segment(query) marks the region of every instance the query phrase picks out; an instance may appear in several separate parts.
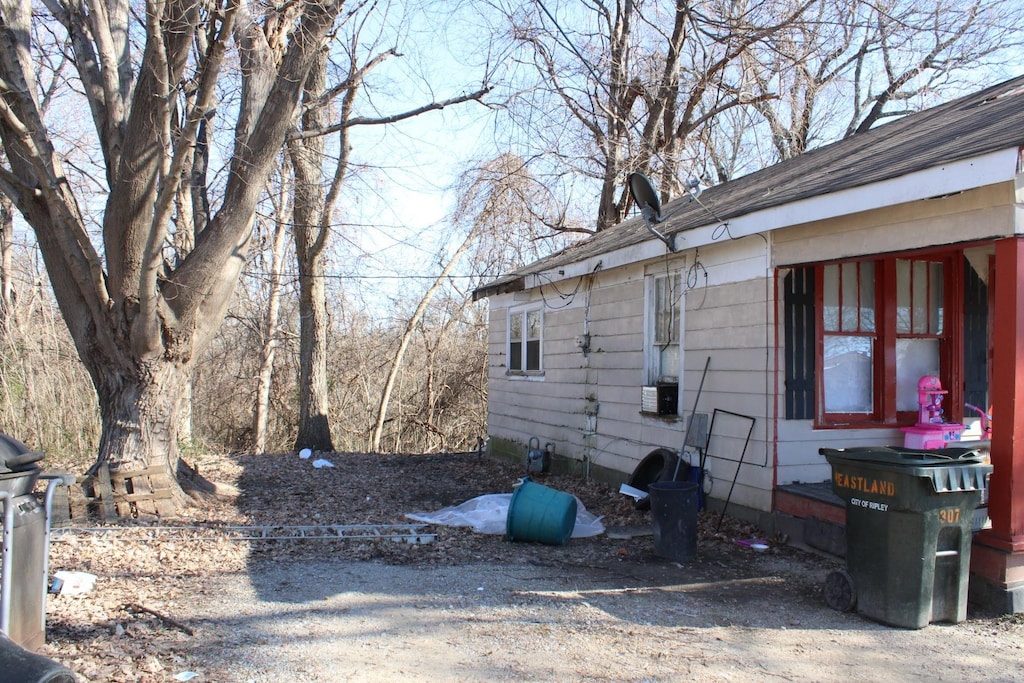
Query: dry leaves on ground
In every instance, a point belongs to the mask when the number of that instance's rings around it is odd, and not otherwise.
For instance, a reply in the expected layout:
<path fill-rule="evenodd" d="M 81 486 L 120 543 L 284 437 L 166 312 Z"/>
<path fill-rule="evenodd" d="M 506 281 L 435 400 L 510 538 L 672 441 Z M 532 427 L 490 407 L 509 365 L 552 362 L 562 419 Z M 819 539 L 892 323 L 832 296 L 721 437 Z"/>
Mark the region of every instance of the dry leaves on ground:
<path fill-rule="evenodd" d="M 196 466 L 207 479 L 234 485 L 238 495 L 190 507 L 179 519 L 159 522 L 130 521 L 99 531 L 70 528 L 55 535 L 50 550 L 51 570 L 82 570 L 99 576 L 96 590 L 81 597 L 49 595 L 47 641 L 43 653 L 71 667 L 82 681 L 139 682 L 166 681 L 187 670 L 189 646 L 197 636 L 193 626 L 180 618 L 189 602 L 205 599 L 204 577 L 225 572 L 243 572 L 257 562 L 291 562 L 335 552 L 344 560 L 435 566 L 489 562 L 522 563 L 569 567 L 641 564 L 652 562 L 650 535 L 614 539 L 606 534 L 557 546 L 507 542 L 503 537 L 478 534 L 464 528 L 429 526 L 437 540 L 424 544 L 399 543 L 389 540 L 237 541 L 222 532 L 225 526 L 408 524 L 405 513 L 433 511 L 489 493 L 508 493 L 524 474 L 519 467 L 469 454 L 423 455 L 316 454 L 335 466 L 319 468 L 293 454 L 206 456 Z M 651 525 L 649 512 L 637 510 L 632 499 L 604 484 L 564 475 L 535 476 L 537 482 L 573 494 L 608 526 L 647 528 Z M 730 568 L 729 553 L 750 552 L 731 541 L 756 534 L 753 526 L 702 512 L 699 530 L 707 558 L 705 570 L 719 577 Z M 772 552 L 793 552 L 785 548 L 775 548 Z"/>

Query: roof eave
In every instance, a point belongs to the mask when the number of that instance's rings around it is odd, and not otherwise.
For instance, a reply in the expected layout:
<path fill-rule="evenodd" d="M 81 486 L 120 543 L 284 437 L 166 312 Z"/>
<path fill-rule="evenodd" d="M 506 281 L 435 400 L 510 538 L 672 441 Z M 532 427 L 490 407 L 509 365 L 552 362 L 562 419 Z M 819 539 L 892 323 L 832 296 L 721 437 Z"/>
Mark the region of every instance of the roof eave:
<path fill-rule="evenodd" d="M 525 287 L 526 276 L 520 276 L 515 278 L 492 283 L 479 287 L 472 292 L 472 300 L 477 301 L 491 296 L 522 291 L 527 288 Z"/>

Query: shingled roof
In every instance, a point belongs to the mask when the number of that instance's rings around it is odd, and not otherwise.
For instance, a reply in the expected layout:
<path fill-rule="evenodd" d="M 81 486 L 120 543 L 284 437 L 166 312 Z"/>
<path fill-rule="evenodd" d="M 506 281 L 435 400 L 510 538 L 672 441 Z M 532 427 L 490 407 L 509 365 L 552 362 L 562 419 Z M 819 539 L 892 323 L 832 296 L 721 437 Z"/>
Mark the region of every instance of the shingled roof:
<path fill-rule="evenodd" d="M 805 153 L 762 170 L 705 190 L 697 203 L 683 197 L 663 206 L 664 221 L 656 225 L 659 232 L 669 236 L 707 225 L 710 214 L 720 222 L 801 200 L 877 183 L 954 162 L 1024 145 L 1024 75 L 938 106 Z M 578 262 L 656 238 L 647 229 L 645 222 L 638 216 L 475 289 L 474 299 L 525 288 L 525 276 Z"/>

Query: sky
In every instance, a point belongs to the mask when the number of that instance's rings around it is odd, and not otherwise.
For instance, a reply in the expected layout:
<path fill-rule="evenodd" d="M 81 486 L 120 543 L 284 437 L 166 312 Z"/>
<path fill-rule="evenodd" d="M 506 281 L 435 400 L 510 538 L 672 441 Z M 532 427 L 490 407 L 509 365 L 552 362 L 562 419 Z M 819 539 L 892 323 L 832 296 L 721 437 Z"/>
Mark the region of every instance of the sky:
<path fill-rule="evenodd" d="M 385 126 L 363 126 L 351 130 L 353 163 L 360 167 L 358 173 L 347 179 L 337 221 L 344 226 L 334 240 L 337 254 L 329 268 L 332 276 L 347 286 L 364 288 L 379 297 L 397 296 L 427 289 L 430 277 L 441 271 L 436 254 L 451 239 L 453 230 L 448 218 L 454 203 L 453 183 L 473 160 L 493 155 L 494 111 L 475 102 L 468 102 Z M 483 64 L 475 55 L 474 41 L 481 35 L 471 3 L 453 12 L 451 3 L 412 0 L 394 1 L 390 10 L 388 0 L 378 3 L 373 16 L 382 18 L 379 27 L 364 27 L 365 36 L 388 35 L 368 53 L 395 47 L 401 56 L 388 58 L 369 75 L 356 116 L 388 116 L 479 89 L 485 78 Z M 87 157 L 69 159 L 69 170 L 86 169 L 75 177 L 83 184 L 75 191 L 86 213 L 96 217 L 93 232 L 99 245 L 99 221 L 107 198 L 101 172 Z M 54 101 L 51 116 L 60 121 L 59 145 L 65 142 L 81 153 L 74 141 L 94 137 L 91 117 L 78 115 L 83 102 L 70 97 Z M 35 240 L 19 215 L 15 221 L 20 241 L 29 246 Z M 223 158 L 211 164 L 215 169 L 227 162 Z"/>
<path fill-rule="evenodd" d="M 453 233 L 447 219 L 455 198 L 450 186 L 471 161 L 483 159 L 502 151 L 502 141 L 514 133 L 502 127 L 501 113 L 472 102 L 390 126 L 361 130 L 353 137 L 357 142 L 352 155 L 366 163 L 378 166 L 378 170 L 352 182 L 359 187 L 359 212 L 366 227 L 361 230 L 360 246 L 378 257 L 364 263 L 379 268 L 378 275 L 389 273 L 406 274 L 412 269 L 423 274 L 440 270 L 434 257 L 443 240 Z M 400 31 L 402 59 L 390 60 L 381 71 L 372 102 L 381 113 L 392 113 L 475 89 L 483 78 L 487 41 L 493 28 L 485 17 L 473 10 L 486 3 L 439 3 L 423 0 L 421 5 L 406 3 L 415 10 Z M 504 55 L 491 60 L 498 66 L 491 81 L 497 83 L 517 76 L 513 62 Z M 565 22 L 573 3 L 547 2 Z M 579 38 L 584 27 L 565 23 L 567 34 Z M 984 84 L 1000 81 L 1007 74 L 977 77 Z M 943 101 L 962 93 L 943 92 Z M 536 6 L 524 1 L 523 11 Z"/>
<path fill-rule="evenodd" d="M 328 267 L 339 280 L 389 297 L 425 290 L 431 276 L 440 271 L 437 255 L 440 249 L 459 237 L 449 219 L 456 197 L 452 185 L 469 165 L 506 150 L 511 133 L 499 108 L 469 102 L 386 126 L 364 126 L 352 130 L 352 158 L 360 171 L 346 181 L 346 191 L 337 220 L 342 226 L 335 241 L 337 255 Z M 469 0 L 438 2 L 434 0 L 382 0 L 375 12 L 379 26 L 366 26 L 365 35 L 386 35 L 371 52 L 396 47 L 401 56 L 388 59 L 370 75 L 356 115 L 383 117 L 475 90 L 486 80 L 497 85 L 519 76 L 507 55 L 488 56 L 493 26 L 478 10 L 488 4 Z M 484 98 L 494 104 L 502 95 L 497 93 Z M 533 3 L 523 2 L 522 8 L 533 8 Z M 581 203 L 588 205 L 585 189 Z"/>
<path fill-rule="evenodd" d="M 380 279 L 392 274 L 404 279 L 411 273 L 428 276 L 441 271 L 435 254 L 452 237 L 453 227 L 448 220 L 457 198 L 452 186 L 472 162 L 492 156 L 497 150 L 493 137 L 497 112 L 477 102 L 465 102 L 385 126 L 362 126 L 352 131 L 352 160 L 366 167 L 348 181 L 349 212 L 340 220 L 358 225 L 350 236 L 371 257 L 361 262 L 360 271 L 373 271 L 372 287 L 407 292 L 414 286 L 426 289 L 428 280 Z M 429 12 L 416 14 L 402 30 L 398 47 L 401 57 L 389 59 L 375 70 L 369 83 L 365 114 L 390 115 L 478 90 L 485 80 L 486 68 L 465 53 L 474 49 L 465 36 L 475 35 L 474 13 L 465 8 L 451 17 Z"/>

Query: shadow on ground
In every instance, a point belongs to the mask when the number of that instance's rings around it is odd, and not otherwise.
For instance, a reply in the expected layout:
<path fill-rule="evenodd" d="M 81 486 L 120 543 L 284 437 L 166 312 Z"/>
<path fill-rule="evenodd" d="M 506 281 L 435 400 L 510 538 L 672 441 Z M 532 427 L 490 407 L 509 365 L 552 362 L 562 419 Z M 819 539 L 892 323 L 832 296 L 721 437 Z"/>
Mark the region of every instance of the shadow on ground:
<path fill-rule="evenodd" d="M 656 557 L 650 534 L 621 539 L 604 536 L 572 540 L 564 546 L 509 542 L 501 536 L 478 534 L 464 528 L 432 526 L 425 530 L 437 535 L 432 544 L 414 545 L 387 540 L 284 541 L 253 544 L 247 573 L 259 600 L 281 606 L 307 604 L 354 591 L 404 594 L 400 587 L 376 586 L 353 580 L 349 568 L 335 580 L 322 567 L 368 561 L 371 577 L 382 566 L 405 567 L 416 577 L 408 599 L 433 599 L 426 586 L 448 595 L 448 584 L 431 580 L 457 566 L 472 575 L 474 566 L 537 578 L 505 587 L 502 601 L 525 599 L 542 584 L 544 599 L 553 602 L 590 601 L 616 617 L 644 623 L 659 623 L 659 610 L 650 608 L 660 602 L 698 603 L 688 624 L 707 616 L 711 623 L 762 623 L 782 605 L 798 604 L 817 611 L 827 610 L 821 598 L 821 581 L 838 562 L 778 545 L 762 554 L 734 542 L 757 532 L 743 522 L 702 512 L 697 558 L 683 563 Z M 303 460 L 294 455 L 242 457 L 243 470 L 239 482 L 241 511 L 256 524 L 328 525 L 409 524 L 404 513 L 436 510 L 483 494 L 509 492 L 523 474 L 518 468 L 471 454 L 422 455 L 376 455 L 332 453 Z M 643 529 L 650 526 L 649 512 L 636 509 L 629 498 L 602 484 L 564 476 L 551 476 L 537 481 L 577 496 L 590 512 L 603 516 L 605 524 Z M 312 582 L 304 567 L 319 566 L 320 579 Z M 668 610 L 665 625 L 678 624 L 679 611 Z M 334 467 L 314 468 L 312 461 L 326 458 Z M 729 613 L 717 614 L 715 606 L 730 605 Z M 844 623 L 841 614 L 828 627 Z"/>

